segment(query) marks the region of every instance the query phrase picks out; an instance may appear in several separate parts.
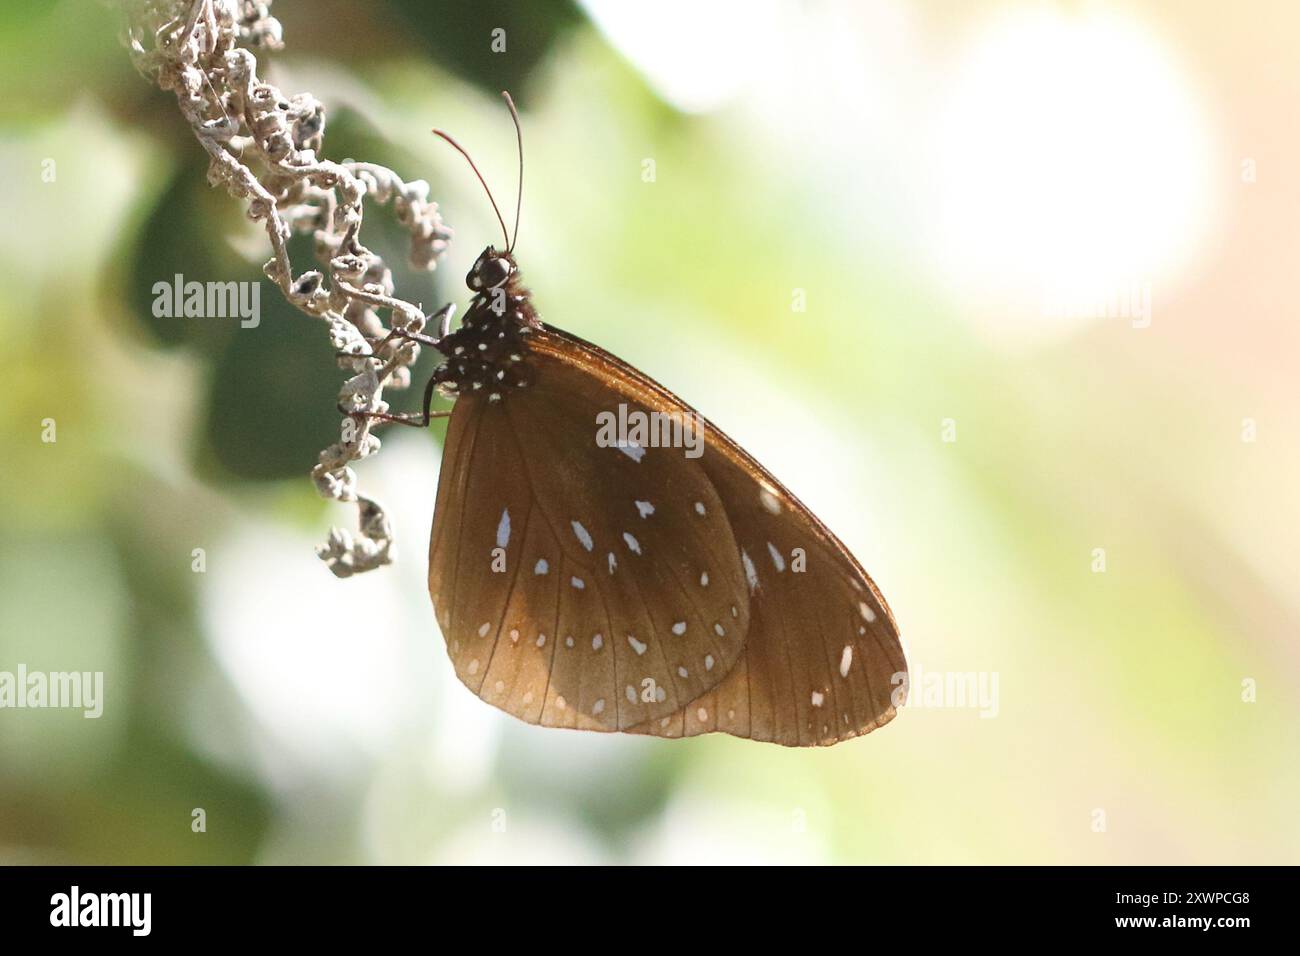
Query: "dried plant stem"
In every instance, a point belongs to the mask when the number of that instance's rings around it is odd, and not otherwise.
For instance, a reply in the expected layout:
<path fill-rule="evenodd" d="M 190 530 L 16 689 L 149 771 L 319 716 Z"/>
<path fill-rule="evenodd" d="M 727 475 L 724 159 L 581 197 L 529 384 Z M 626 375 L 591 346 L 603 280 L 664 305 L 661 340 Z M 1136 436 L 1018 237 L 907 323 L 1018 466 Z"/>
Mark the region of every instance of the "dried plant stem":
<path fill-rule="evenodd" d="M 325 127 L 325 108 L 308 92 L 289 97 L 257 76 L 257 60 L 247 47 L 281 49 L 281 25 L 269 14 L 270 0 L 126 0 L 127 42 L 137 68 L 162 89 L 173 91 L 183 116 L 209 158 L 208 180 L 246 203 L 249 218 L 264 223 L 274 256 L 263 267 L 289 302 L 309 316 L 325 321 L 341 368 L 353 373 L 339 392 L 339 406 L 356 413 L 387 411 L 383 389 L 408 387 L 419 345 L 387 336 L 393 326 L 419 332 L 428 319 L 419 307 L 395 296 L 391 275 L 381 258 L 360 244 L 364 204 L 389 205 L 410 236 L 409 262 L 417 269 L 432 270 L 451 238 L 424 181 L 403 182 L 391 169 L 372 163 L 337 163 L 319 158 Z M 338 441 L 322 451 L 311 477 L 323 497 L 359 505 L 359 534 L 335 528 L 317 552 L 335 574 L 344 577 L 390 563 L 394 552 L 391 523 L 381 505 L 358 492 L 351 464 L 378 452 L 381 443 L 370 431 L 370 418 L 344 415 Z M 312 233 L 321 269 L 294 274 L 287 244 L 294 233 Z"/>

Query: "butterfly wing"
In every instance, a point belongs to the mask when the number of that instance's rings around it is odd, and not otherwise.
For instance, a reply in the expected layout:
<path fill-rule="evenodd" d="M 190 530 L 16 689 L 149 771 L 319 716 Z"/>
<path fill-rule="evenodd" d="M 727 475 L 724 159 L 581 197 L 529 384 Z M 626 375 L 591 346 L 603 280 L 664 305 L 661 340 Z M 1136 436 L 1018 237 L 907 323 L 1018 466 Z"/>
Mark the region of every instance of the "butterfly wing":
<path fill-rule="evenodd" d="M 827 745 L 867 733 L 890 721 L 896 714 L 893 698 L 907 670 L 893 617 L 868 578 L 839 544 L 811 533 L 804 507 L 773 482 L 759 493 L 748 474 L 717 460 L 710 469 L 729 514 L 751 590 L 751 623 L 744 655 L 721 685 L 667 720 L 645 726 L 645 732 L 668 736 L 687 736 L 715 731 L 793 746 Z M 763 502 L 775 503 L 782 509 L 774 514 Z M 782 519 L 790 511 L 798 517 Z"/>
<path fill-rule="evenodd" d="M 678 711 L 655 718 L 632 730 L 664 736 L 686 736 L 714 731 L 792 746 L 827 745 L 872 731 L 893 718 L 905 695 L 907 667 L 894 617 L 873 582 L 841 542 L 789 491 L 724 433 L 705 422 L 706 447 L 700 463 L 725 512 L 745 576 L 750 618 L 744 653 L 722 682 Z M 623 391 L 637 393 L 646 406 L 687 407 L 651 379 L 596 346 L 554 329 L 553 338 L 539 342 L 559 360 L 583 365 L 599 381 L 624 383 Z"/>
<path fill-rule="evenodd" d="M 749 592 L 739 550 L 714 483 L 699 462 L 684 458 L 681 448 L 607 448 L 597 444 L 597 415 L 622 402 L 631 410 L 690 411 L 681 402 L 626 377 L 611 381 L 568 357 L 567 341 L 549 329 L 529 337 L 529 385 L 494 400 L 488 388 L 459 396 L 449 423 L 430 546 L 429 589 L 457 676 L 482 699 L 530 723 L 608 731 L 623 730 L 674 714 L 715 687 L 738 661 L 749 625 Z"/>

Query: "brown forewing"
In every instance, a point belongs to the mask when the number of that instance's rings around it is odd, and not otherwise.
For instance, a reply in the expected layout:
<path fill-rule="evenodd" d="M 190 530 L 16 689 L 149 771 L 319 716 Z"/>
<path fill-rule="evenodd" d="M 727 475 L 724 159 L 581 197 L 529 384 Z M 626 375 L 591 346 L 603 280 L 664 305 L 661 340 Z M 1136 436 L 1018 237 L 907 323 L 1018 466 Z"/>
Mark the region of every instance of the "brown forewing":
<path fill-rule="evenodd" d="M 688 459 L 680 448 L 647 447 L 636 453 L 597 445 L 597 414 L 625 403 L 630 411 L 690 411 L 665 392 L 647 392 L 634 379 L 600 377 L 590 366 L 561 353 L 568 341 L 547 330 L 530 338 L 530 385 L 494 402 L 485 391 L 459 397 L 449 424 L 430 547 L 429 588 L 458 678 L 484 700 L 528 722 L 596 730 L 624 730 L 677 713 L 712 689 L 735 666 L 750 626 L 749 590 L 724 505 L 701 460 Z"/>
<path fill-rule="evenodd" d="M 633 728 L 633 732 L 679 737 L 716 731 L 791 746 L 827 745 L 872 731 L 891 720 L 906 693 L 906 663 L 894 617 L 873 582 L 839 540 L 803 504 L 725 434 L 705 422 L 706 449 L 700 462 L 722 504 L 740 557 L 751 612 L 744 653 L 722 683 L 681 708 Z M 643 374 L 595 346 L 555 329 L 537 344 L 559 361 L 582 365 L 594 380 L 612 382 L 647 406 L 684 407 L 680 400 Z"/>

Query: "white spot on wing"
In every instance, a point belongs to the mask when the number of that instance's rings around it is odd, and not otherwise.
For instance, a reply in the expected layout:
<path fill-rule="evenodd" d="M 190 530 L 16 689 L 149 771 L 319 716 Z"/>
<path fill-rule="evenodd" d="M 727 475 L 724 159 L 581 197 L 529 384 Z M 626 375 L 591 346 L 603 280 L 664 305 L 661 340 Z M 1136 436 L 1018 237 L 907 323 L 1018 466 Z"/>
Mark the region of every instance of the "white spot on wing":
<path fill-rule="evenodd" d="M 679 636 L 685 633 L 687 626 L 686 621 L 678 621 L 673 624 L 671 629 L 674 634 Z"/>
<path fill-rule="evenodd" d="M 580 578 L 574 575 L 571 579 L 571 585 L 576 589 L 581 590 L 585 588 L 585 582 Z"/>
<path fill-rule="evenodd" d="M 623 537 L 630 550 L 637 554 L 641 554 L 641 551 L 639 543 L 635 537 L 629 533 L 624 532 Z"/>
<path fill-rule="evenodd" d="M 852 662 L 853 650 L 851 645 L 845 645 L 842 652 L 839 669 L 841 676 L 847 678 L 850 667 Z"/>
<path fill-rule="evenodd" d="M 511 524 L 508 509 L 503 509 L 503 511 L 496 532 L 496 544 L 498 548 L 503 548 L 507 547 L 509 541 L 511 530 Z"/>
<path fill-rule="evenodd" d="M 784 571 L 785 563 L 783 556 L 771 542 L 768 542 L 768 548 L 774 566 L 778 572 Z"/>
<path fill-rule="evenodd" d="M 478 629 L 478 633 L 480 637 L 486 636 L 491 627 L 490 622 L 483 622 Z"/>
<path fill-rule="evenodd" d="M 759 581 L 756 570 L 752 560 L 747 553 L 742 548 L 742 561 L 751 594 L 755 593 L 759 585 Z"/>
<path fill-rule="evenodd" d="M 780 514 L 781 508 L 780 502 L 772 491 L 766 488 L 760 489 L 759 498 L 761 504 L 765 510 L 774 515 Z"/>
<path fill-rule="evenodd" d="M 608 552 L 608 565 L 609 573 L 613 574 L 617 567 L 617 559 L 613 552 Z"/>
<path fill-rule="evenodd" d="M 635 504 L 642 518 L 645 518 L 654 513 L 655 509 L 652 503 L 646 501 L 636 500 Z"/>
<path fill-rule="evenodd" d="M 630 634 L 626 636 L 629 644 L 636 653 L 639 656 L 643 655 L 647 648 L 646 643 L 640 641 Z"/>
<path fill-rule="evenodd" d="M 603 646 L 603 638 L 602 634 L 598 633 L 592 637 L 592 646 L 593 650 L 597 651 Z"/>
<path fill-rule="evenodd" d="M 869 623 L 874 622 L 875 620 L 875 613 L 869 608 L 865 602 L 859 602 L 859 610 L 863 618 Z"/>
<path fill-rule="evenodd" d="M 714 659 L 712 655 L 705 655 L 704 662 L 706 671 L 711 671 L 714 664 Z"/>
<path fill-rule="evenodd" d="M 540 558 L 536 563 L 534 571 L 537 576 L 545 575 L 549 569 L 549 565 L 545 558 Z"/>
<path fill-rule="evenodd" d="M 697 501 L 694 505 L 695 510 L 699 515 L 703 516 L 706 514 L 706 510 L 705 505 L 701 502 Z"/>
<path fill-rule="evenodd" d="M 579 541 L 588 552 L 592 551 L 593 547 L 593 542 L 591 536 L 585 528 L 580 522 L 574 520 L 570 522 L 575 535 Z"/>
<path fill-rule="evenodd" d="M 818 691 L 813 691 L 811 695 L 811 702 L 813 707 L 821 707 L 824 701 L 824 694 Z"/>
<path fill-rule="evenodd" d="M 603 712 L 605 704 L 604 699 L 599 699 L 594 702 L 591 711 L 593 715 L 598 716 Z"/>

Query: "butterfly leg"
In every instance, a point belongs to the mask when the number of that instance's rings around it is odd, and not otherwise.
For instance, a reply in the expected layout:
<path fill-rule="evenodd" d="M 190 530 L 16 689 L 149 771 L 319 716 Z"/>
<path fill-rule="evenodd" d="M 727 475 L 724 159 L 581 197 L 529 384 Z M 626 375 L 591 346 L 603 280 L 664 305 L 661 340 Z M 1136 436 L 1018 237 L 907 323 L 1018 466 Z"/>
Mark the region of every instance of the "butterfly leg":
<path fill-rule="evenodd" d="M 446 338 L 450 331 L 450 324 L 455 311 L 455 303 L 449 303 L 425 319 L 427 323 L 435 318 L 439 320 L 439 336 L 435 338 L 426 334 L 399 327 L 392 328 L 385 337 L 372 347 L 369 355 L 362 355 L 344 350 L 336 351 L 336 358 L 362 358 L 377 357 L 378 351 L 394 339 L 401 339 L 432 347 L 436 349 L 441 341 Z"/>
<path fill-rule="evenodd" d="M 427 427 L 432 419 L 448 417 L 452 414 L 452 410 L 446 410 L 426 411 L 418 413 L 400 413 L 360 412 L 350 410 L 340 403 L 337 407 L 341 414 L 353 417 L 363 417 L 384 422 L 407 425 L 413 427 Z"/>
<path fill-rule="evenodd" d="M 425 388 L 422 404 L 422 411 L 418 413 L 397 413 L 359 412 L 348 409 L 339 402 L 338 409 L 341 414 L 418 427 L 427 427 L 432 419 L 451 416 L 451 410 L 432 411 L 431 406 L 437 381 L 436 377 L 431 376 Z M 336 352 L 336 357 L 371 358 L 386 344 L 395 338 L 416 342 L 436 349 L 449 333 L 450 323 L 455 310 L 455 303 L 449 303 L 425 320 L 439 319 L 439 337 L 435 339 L 431 336 L 399 327 L 393 328 L 383 340 L 373 347 L 370 356 L 361 356 L 345 351 Z"/>
<path fill-rule="evenodd" d="M 438 319 L 439 325 L 439 336 L 435 338 L 424 333 L 412 331 L 402 327 L 394 327 L 380 344 L 382 345 L 393 338 L 399 338 L 432 347 L 437 348 L 440 342 L 449 334 L 451 321 L 455 311 L 455 303 L 449 303 L 425 319 L 426 325 L 434 319 Z"/>
<path fill-rule="evenodd" d="M 425 388 L 422 404 L 422 411 L 418 413 L 400 413 L 360 412 L 349 410 L 340 402 L 337 407 L 341 414 L 406 425 L 414 427 L 427 427 L 432 419 L 446 417 L 452 415 L 452 410 L 430 410 L 437 381 L 436 376 L 431 376 Z"/>

